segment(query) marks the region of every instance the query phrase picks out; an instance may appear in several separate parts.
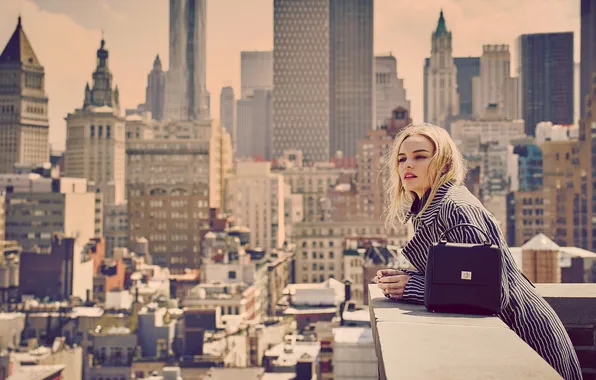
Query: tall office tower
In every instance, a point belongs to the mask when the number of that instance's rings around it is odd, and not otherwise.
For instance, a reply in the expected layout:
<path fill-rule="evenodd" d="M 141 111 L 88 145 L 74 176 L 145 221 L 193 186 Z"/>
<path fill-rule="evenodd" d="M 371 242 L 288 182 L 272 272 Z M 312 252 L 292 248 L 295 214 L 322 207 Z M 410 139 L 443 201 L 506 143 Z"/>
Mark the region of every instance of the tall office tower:
<path fill-rule="evenodd" d="M 507 82 L 510 77 L 510 54 L 508 45 L 483 45 L 483 53 L 480 59 L 480 66 L 479 87 L 473 95 L 474 99 L 474 115 L 478 117 L 482 116 L 485 112 L 489 104 L 497 104 L 500 110 L 505 110 L 506 92 L 506 88 Z"/>
<path fill-rule="evenodd" d="M 210 118 L 206 82 L 206 0 L 170 0 L 169 49 L 169 62 L 170 66 L 167 74 L 165 104 L 165 119 L 170 121 L 193 120 L 206 120 Z"/>
<path fill-rule="evenodd" d="M 338 151 L 342 151 L 345 157 L 355 157 L 358 150 L 358 141 L 367 136 L 367 131 L 375 127 L 375 118 L 373 109 L 374 99 L 374 53 L 373 49 L 374 21 L 373 14 L 374 0 L 331 0 L 330 22 L 331 42 L 331 72 L 330 153 L 330 158 Z"/>
<path fill-rule="evenodd" d="M 148 76 L 146 92 L 145 110 L 151 112 L 151 116 L 153 120 L 163 121 L 166 74 L 163 70 L 161 61 L 159 55 L 157 55 L 153 65 L 153 69 Z"/>
<path fill-rule="evenodd" d="M 581 5 L 580 9 L 581 15 L 581 35 L 580 84 L 580 97 L 579 102 L 581 118 L 585 117 L 586 109 L 586 96 L 589 96 L 592 88 L 592 77 L 596 70 L 596 0 L 581 0 Z"/>
<path fill-rule="evenodd" d="M 457 83 L 459 102 L 459 115 L 464 117 L 467 116 L 471 116 L 473 112 L 473 100 L 472 85 L 473 77 L 480 75 L 480 57 L 455 57 L 454 62 L 457 69 Z"/>
<path fill-rule="evenodd" d="M 236 157 L 253 158 L 259 158 L 267 160 L 271 160 L 271 135 L 272 113 L 272 91 L 268 90 L 255 90 L 252 95 L 238 100 L 237 115 L 237 124 Z"/>
<path fill-rule="evenodd" d="M 273 154 L 275 158 L 282 156 L 284 151 L 290 149 L 299 149 L 303 151 L 305 161 L 328 161 L 330 146 L 329 130 L 331 125 L 330 114 L 330 86 L 331 80 L 330 63 L 330 0 L 274 0 L 274 47 L 273 106 L 274 110 L 273 133 Z"/>
<path fill-rule="evenodd" d="M 231 86 L 227 86 L 222 88 L 220 96 L 220 123 L 221 127 L 225 129 L 230 135 L 232 139 L 232 143 L 234 151 L 236 147 L 236 137 L 237 133 L 236 126 L 236 101 L 234 91 Z"/>
<path fill-rule="evenodd" d="M 101 45 L 97 52 L 97 66 L 93 76 L 93 86 L 86 85 L 83 107 L 66 116 L 67 130 L 65 158 L 65 175 L 69 177 L 85 178 L 93 182 L 104 195 L 104 203 L 109 204 L 119 204 L 125 200 L 125 123 L 120 114 L 119 94 L 118 87 L 113 88 L 113 82 L 108 63 L 108 52 L 105 48 L 105 41 L 101 40 Z"/>
<path fill-rule="evenodd" d="M 273 157 L 280 157 L 287 149 L 299 149 L 303 151 L 305 161 L 327 161 L 331 153 L 341 149 L 347 156 L 355 154 L 358 138 L 364 137 L 374 123 L 372 107 L 373 87 L 373 44 L 373 0 L 310 0 L 306 1 L 290 0 L 274 0 L 274 100 Z"/>
<path fill-rule="evenodd" d="M 457 71 L 456 77 L 459 103 L 459 111 L 458 116 L 465 117 L 473 116 L 473 84 L 474 78 L 480 76 L 480 57 L 455 57 L 454 61 Z M 424 107 L 424 116 L 428 115 L 428 81 L 430 69 L 430 58 L 425 58 L 423 85 Z"/>
<path fill-rule="evenodd" d="M 375 106 L 376 110 L 375 121 L 376 130 L 385 125 L 388 119 L 391 119 L 393 110 L 398 107 L 402 107 L 408 110 L 411 109 L 410 101 L 406 99 L 406 92 L 403 79 L 397 77 L 397 61 L 393 55 L 387 56 L 379 56 L 375 57 Z"/>
<path fill-rule="evenodd" d="M 592 78 L 592 88 L 586 102 L 586 106 L 585 110 L 586 116 L 580 123 L 580 153 L 579 161 L 581 170 L 582 169 L 579 181 L 574 187 L 581 190 L 581 196 L 577 196 L 578 209 L 573 211 L 579 225 L 574 229 L 580 243 L 575 245 L 596 252 L 596 193 L 594 186 L 596 178 L 596 79 Z"/>
<path fill-rule="evenodd" d="M 573 124 L 573 118 L 573 32 L 558 33 L 527 34 L 519 36 L 517 42 L 519 52 L 518 57 L 518 74 L 520 79 L 522 110 L 526 134 L 534 136 L 537 123 L 544 121 L 549 121 L 555 124 Z"/>
<path fill-rule="evenodd" d="M 457 69 L 452 54 L 452 34 L 447 30 L 444 16 L 441 10 L 436 30 L 432 33 L 431 44 L 431 55 L 428 68 L 425 72 L 425 113 L 424 118 L 426 122 L 445 127 L 446 119 L 451 116 L 459 115 L 459 99 L 457 89 Z"/>
<path fill-rule="evenodd" d="M 19 16 L 17 26 L 0 56 L 0 173 L 12 173 L 15 164 L 23 164 L 27 165 L 43 163 L 49 161 L 49 140 L 48 99 L 45 92 L 45 75 L 44 70 L 24 32 L 21 21 Z"/>
<path fill-rule="evenodd" d="M 241 51 L 241 98 L 245 98 L 253 94 L 255 90 L 273 90 L 273 51 Z"/>

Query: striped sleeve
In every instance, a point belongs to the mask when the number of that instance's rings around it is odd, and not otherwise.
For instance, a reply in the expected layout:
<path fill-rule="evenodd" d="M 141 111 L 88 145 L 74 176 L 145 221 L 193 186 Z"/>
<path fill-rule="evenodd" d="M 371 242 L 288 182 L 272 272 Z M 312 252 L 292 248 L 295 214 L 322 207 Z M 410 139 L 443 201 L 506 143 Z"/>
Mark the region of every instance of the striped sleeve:
<path fill-rule="evenodd" d="M 461 205 L 456 206 L 454 210 L 448 214 L 448 226 L 454 226 L 459 224 L 468 223 L 474 225 L 489 234 L 494 243 L 498 245 L 501 250 L 503 263 L 501 277 L 501 308 L 504 309 L 509 305 L 509 286 L 506 266 L 503 251 L 505 243 L 499 239 L 500 235 L 500 231 L 499 227 L 488 215 L 486 211 L 479 207 L 467 204 Z M 481 243 L 486 240 L 479 231 L 470 227 L 463 226 L 452 230 L 449 234 L 452 238 L 448 239 L 452 241 L 471 243 Z"/>
<path fill-rule="evenodd" d="M 411 272 L 412 273 L 407 273 L 411 276 L 406 284 L 403 295 L 403 300 L 406 301 L 423 304 L 424 303 L 425 285 L 425 276 Z"/>

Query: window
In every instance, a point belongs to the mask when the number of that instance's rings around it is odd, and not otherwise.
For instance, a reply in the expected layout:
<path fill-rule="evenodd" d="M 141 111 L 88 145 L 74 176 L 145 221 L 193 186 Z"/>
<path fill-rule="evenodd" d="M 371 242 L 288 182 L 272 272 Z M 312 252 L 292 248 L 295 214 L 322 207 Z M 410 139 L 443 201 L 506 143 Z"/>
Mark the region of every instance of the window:
<path fill-rule="evenodd" d="M 102 137 L 103 132 L 103 128 L 100 124 L 98 127 L 98 137 Z"/>
<path fill-rule="evenodd" d="M 95 129 L 94 125 L 91 125 L 90 128 L 90 137 L 94 137 L 95 133 Z"/>
<path fill-rule="evenodd" d="M 106 128 L 106 138 L 109 139 L 111 134 L 110 127 L 110 125 L 107 125 Z"/>
<path fill-rule="evenodd" d="M 232 280 L 236 279 L 236 271 L 229 271 L 228 274 L 228 279 Z"/>

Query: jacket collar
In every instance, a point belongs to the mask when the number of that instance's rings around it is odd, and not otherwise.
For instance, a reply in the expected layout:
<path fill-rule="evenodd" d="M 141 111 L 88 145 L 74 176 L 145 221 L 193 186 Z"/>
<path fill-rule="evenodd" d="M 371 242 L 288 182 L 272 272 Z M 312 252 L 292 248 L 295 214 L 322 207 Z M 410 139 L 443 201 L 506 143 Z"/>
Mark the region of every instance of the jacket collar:
<path fill-rule="evenodd" d="M 406 216 L 404 223 L 405 223 L 411 218 L 421 222 L 424 224 L 428 224 L 434 220 L 441 207 L 446 195 L 454 185 L 454 181 L 449 181 L 439 187 L 433 199 L 429 200 L 430 190 L 425 193 L 421 200 L 416 198 Z M 422 209 L 427 202 L 431 202 L 422 214 L 419 214 L 420 209 Z"/>

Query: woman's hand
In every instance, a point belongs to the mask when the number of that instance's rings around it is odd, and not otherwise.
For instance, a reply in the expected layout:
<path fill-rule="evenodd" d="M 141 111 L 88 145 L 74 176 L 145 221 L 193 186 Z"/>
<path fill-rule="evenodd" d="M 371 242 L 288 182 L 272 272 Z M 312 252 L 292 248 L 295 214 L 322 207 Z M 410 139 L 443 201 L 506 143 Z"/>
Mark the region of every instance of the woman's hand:
<path fill-rule="evenodd" d="M 399 270 L 391 269 L 386 269 L 377 271 L 377 275 L 374 280 L 387 298 L 394 299 L 402 299 L 405 287 L 407 283 L 411 276 L 410 276 Z"/>

